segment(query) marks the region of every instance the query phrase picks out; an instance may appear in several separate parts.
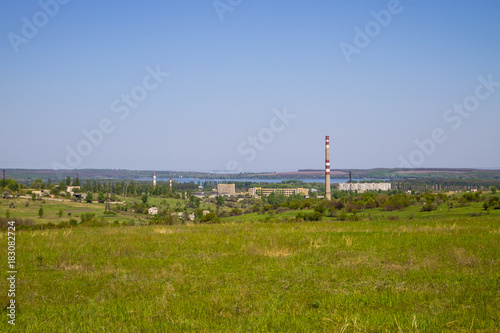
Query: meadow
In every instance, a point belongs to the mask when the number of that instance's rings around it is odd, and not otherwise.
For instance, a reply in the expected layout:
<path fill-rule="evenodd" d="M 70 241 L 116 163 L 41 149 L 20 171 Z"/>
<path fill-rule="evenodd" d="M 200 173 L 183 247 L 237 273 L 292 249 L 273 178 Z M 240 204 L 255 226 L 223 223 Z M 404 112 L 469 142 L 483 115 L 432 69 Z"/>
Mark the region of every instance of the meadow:
<path fill-rule="evenodd" d="M 397 220 L 387 220 L 387 216 L 351 222 L 325 220 L 318 222 L 288 222 L 230 221 L 219 224 L 206 224 L 88 227 L 41 230 L 17 231 L 17 319 L 15 328 L 8 324 L 5 310 L 8 300 L 6 291 L 1 292 L 2 316 L 0 331 L 47 332 L 387 332 L 500 332 L 500 216 L 496 214 L 476 216 L 442 217 L 437 210 L 434 216 L 417 214 L 410 219 L 402 212 Z M 2 257 L 7 258 L 7 235 L 2 231 L 0 239 Z"/>

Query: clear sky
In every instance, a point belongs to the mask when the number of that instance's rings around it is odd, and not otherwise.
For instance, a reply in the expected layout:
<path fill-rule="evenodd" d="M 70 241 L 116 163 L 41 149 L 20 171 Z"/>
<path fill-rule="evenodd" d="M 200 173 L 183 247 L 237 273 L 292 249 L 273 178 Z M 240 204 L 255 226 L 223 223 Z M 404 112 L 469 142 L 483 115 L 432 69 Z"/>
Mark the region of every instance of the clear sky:
<path fill-rule="evenodd" d="M 96 1 L 32 0 L 26 1 L 2 1 L 0 13 L 0 168 L 96 168 L 211 171 L 215 170 L 262 171 L 290 171 L 305 168 L 324 168 L 324 135 L 331 137 L 331 160 L 333 168 L 413 167 L 463 167 L 500 168 L 500 2 L 495 0 L 470 1 L 460 0 L 342 1 L 234 0 Z"/>

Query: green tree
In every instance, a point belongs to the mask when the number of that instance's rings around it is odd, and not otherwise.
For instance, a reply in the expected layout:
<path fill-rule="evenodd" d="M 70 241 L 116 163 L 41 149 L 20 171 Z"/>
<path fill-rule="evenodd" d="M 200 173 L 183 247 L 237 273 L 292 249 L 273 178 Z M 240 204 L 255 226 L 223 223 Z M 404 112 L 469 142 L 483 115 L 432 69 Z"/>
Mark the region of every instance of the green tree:
<path fill-rule="evenodd" d="M 39 218 L 42 218 L 44 213 L 43 208 L 41 207 L 38 212 Z"/>
<path fill-rule="evenodd" d="M 93 199 L 93 195 L 90 191 L 88 194 L 87 192 L 86 202 L 88 203 L 92 203 Z"/>
<path fill-rule="evenodd" d="M 498 189 L 494 186 L 492 186 L 491 189 L 492 194 L 496 194 L 497 190 Z"/>
<path fill-rule="evenodd" d="M 61 218 L 63 214 L 63 210 L 61 208 L 58 212 L 59 219 L 60 218 Z"/>
<path fill-rule="evenodd" d="M 65 185 L 67 186 L 71 186 L 71 178 L 68 176 L 67 176 Z"/>
<path fill-rule="evenodd" d="M 278 193 L 273 192 L 269 194 L 267 198 L 268 203 L 272 205 L 279 205 L 286 201 L 286 197 L 282 192 Z"/>
<path fill-rule="evenodd" d="M 31 187 L 36 189 L 41 188 L 42 188 L 43 183 L 42 179 L 38 178 L 39 179 L 34 179 L 36 180 L 32 183 Z"/>
<path fill-rule="evenodd" d="M 148 196 L 147 194 L 143 194 L 141 198 L 142 201 L 146 206 L 148 201 Z"/>
<path fill-rule="evenodd" d="M 73 183 L 74 186 L 80 186 L 80 182 L 78 176 L 77 176 Z"/>
<path fill-rule="evenodd" d="M 20 186 L 15 180 L 12 179 L 8 181 L 6 179 L 7 186 L 11 191 L 15 192 L 19 190 Z"/>
<path fill-rule="evenodd" d="M 100 203 L 104 203 L 105 201 L 105 194 L 101 191 L 100 193 L 99 191 L 98 198 L 98 202 Z"/>

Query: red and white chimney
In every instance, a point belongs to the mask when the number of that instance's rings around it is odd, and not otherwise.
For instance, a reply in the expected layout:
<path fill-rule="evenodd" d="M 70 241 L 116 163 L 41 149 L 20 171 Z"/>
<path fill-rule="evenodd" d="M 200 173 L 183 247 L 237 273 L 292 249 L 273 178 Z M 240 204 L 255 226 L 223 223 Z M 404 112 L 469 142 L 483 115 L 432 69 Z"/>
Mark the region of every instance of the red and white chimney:
<path fill-rule="evenodd" d="M 329 136 L 326 136 L 325 149 L 325 197 L 329 200 L 331 200 L 330 181 L 330 143 Z"/>

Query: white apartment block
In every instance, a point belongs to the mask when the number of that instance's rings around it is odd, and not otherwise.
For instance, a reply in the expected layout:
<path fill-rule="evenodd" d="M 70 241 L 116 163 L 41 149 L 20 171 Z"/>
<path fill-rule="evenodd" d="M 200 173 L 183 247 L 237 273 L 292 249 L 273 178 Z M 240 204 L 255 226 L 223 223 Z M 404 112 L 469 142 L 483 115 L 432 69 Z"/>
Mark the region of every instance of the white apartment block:
<path fill-rule="evenodd" d="M 263 195 L 268 195 L 272 193 L 283 194 L 286 196 L 294 195 L 296 194 L 300 194 L 306 196 L 308 195 L 308 189 L 302 188 L 268 188 L 257 187 L 253 188 L 250 188 L 248 192 L 250 196 L 257 197 Z"/>
<path fill-rule="evenodd" d="M 391 190 L 391 183 L 340 183 L 339 182 L 338 187 L 340 191 L 350 191 L 348 190 L 357 191 L 360 193 L 362 193 L 366 191 L 379 191 L 377 190 L 387 191 Z"/>

